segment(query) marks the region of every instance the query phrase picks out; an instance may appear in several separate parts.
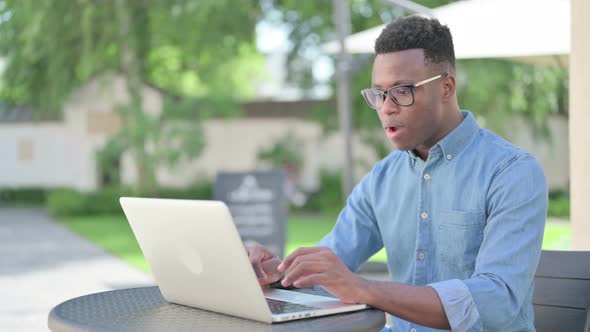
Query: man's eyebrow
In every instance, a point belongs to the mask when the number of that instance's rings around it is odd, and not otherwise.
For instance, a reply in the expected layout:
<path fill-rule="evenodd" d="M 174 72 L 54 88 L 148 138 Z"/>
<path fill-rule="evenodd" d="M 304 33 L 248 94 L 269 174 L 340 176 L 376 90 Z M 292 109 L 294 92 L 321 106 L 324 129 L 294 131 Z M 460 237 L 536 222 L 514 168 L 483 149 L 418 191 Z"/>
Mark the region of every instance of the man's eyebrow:
<path fill-rule="evenodd" d="M 413 83 L 408 80 L 400 80 L 396 81 L 391 85 L 389 87 L 397 86 L 400 85 L 404 85 L 411 84 Z M 381 85 L 377 84 L 372 84 L 372 87 L 380 89 L 385 90 Z"/>

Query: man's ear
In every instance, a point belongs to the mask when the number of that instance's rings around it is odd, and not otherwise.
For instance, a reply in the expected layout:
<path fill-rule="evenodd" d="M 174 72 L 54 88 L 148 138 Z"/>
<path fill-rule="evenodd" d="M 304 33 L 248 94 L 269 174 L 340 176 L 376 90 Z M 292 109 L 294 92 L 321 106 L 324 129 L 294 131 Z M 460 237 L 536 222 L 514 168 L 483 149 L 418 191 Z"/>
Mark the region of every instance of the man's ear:
<path fill-rule="evenodd" d="M 454 76 L 453 76 L 449 74 L 444 78 L 443 79 L 441 86 L 441 96 L 444 101 L 448 100 L 455 95 L 456 84 Z"/>

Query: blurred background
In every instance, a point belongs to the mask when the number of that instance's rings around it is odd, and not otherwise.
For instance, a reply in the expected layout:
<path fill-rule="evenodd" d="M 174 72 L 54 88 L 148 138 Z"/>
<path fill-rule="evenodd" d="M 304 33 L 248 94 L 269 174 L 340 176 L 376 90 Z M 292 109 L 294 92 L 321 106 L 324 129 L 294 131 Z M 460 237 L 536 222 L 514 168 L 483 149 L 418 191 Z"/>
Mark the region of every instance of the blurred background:
<path fill-rule="evenodd" d="M 338 39 L 332 1 L 245 0 L 235 1 L 48 1 L 2 1 L 1 9 L 0 41 L 2 76 L 0 95 L 0 202 L 4 205 L 45 205 L 55 217 L 121 213 L 117 197 L 128 194 L 162 197 L 211 198 L 211 186 L 217 172 L 283 168 L 293 186 L 292 213 L 328 213 L 335 217 L 343 203 L 342 170 L 350 167 L 354 184 L 377 162 L 393 150 L 378 127 L 379 119 L 365 104 L 359 91 L 370 84 L 372 56 L 369 52 L 349 56 L 350 95 L 352 159 L 347 159 L 338 119 L 335 71 L 338 52 L 324 52 L 321 44 Z M 552 61 L 511 61 L 489 57 L 485 59 L 462 59 L 457 61 L 458 92 L 461 108 L 472 111 L 480 123 L 534 154 L 543 164 L 551 190 L 550 217 L 569 218 L 568 102 L 568 64 L 555 55 L 547 56 Z M 383 0 L 348 0 L 350 32 L 360 32 L 414 12 L 407 7 Z M 447 0 L 416 1 L 426 8 L 436 8 L 453 2 Z M 553 10 L 556 22 L 569 25 L 569 1 L 552 1 L 566 4 L 567 22 Z M 502 0 L 495 5 L 499 13 L 515 10 Z"/>
<path fill-rule="evenodd" d="M 495 4 L 499 25 L 510 12 L 522 18 L 507 29 L 534 33 L 533 20 L 506 1 L 477 0 L 461 1 L 437 0 L 396 1 L 376 0 L 322 1 L 274 0 L 121 0 L 99 1 L 82 0 L 0 1 L 0 233 L 5 253 L 23 258 L 0 270 L 0 277 L 15 283 L 26 273 L 57 269 L 58 261 L 36 268 L 40 252 L 50 253 L 69 240 L 50 241 L 49 233 L 31 235 L 43 229 L 35 218 L 61 227 L 149 276 L 149 270 L 121 211 L 118 198 L 125 195 L 198 199 L 211 199 L 217 173 L 283 169 L 289 185 L 289 205 L 286 252 L 316 243 L 333 225 L 352 184 L 358 182 L 374 163 L 392 152 L 374 111 L 367 107 L 359 91 L 370 85 L 372 51 L 340 52 L 338 26 L 347 34 L 359 33 L 412 13 L 433 14 L 429 11 L 459 3 Z M 532 153 L 542 163 L 549 183 L 550 199 L 544 249 L 571 249 L 569 144 L 568 139 L 569 94 L 568 50 L 519 57 L 493 54 L 457 57 L 458 96 L 461 108 L 472 111 L 480 124 Z M 553 29 L 569 33 L 570 9 L 568 0 L 547 1 Z M 336 99 L 344 81 L 347 94 L 348 108 Z M 343 110 L 350 109 L 349 131 L 342 120 Z M 88 270 L 90 257 L 80 257 L 81 271 Z M 385 252 L 379 252 L 371 261 L 386 262 Z M 0 318 L 7 319 L 9 311 L 0 309 Z M 344 15 L 334 15 L 337 6 L 345 10 Z M 37 248 L 33 241 L 49 241 Z"/>

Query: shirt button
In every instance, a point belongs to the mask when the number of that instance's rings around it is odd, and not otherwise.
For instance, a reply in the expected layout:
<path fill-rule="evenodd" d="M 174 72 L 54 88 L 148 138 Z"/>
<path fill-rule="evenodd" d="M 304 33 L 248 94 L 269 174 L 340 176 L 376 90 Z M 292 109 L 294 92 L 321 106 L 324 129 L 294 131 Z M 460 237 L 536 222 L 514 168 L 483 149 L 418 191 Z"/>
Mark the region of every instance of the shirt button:
<path fill-rule="evenodd" d="M 421 215 L 422 220 L 423 219 L 427 219 L 428 218 L 428 214 L 425 212 L 424 211 Z"/>
<path fill-rule="evenodd" d="M 412 332 L 416 332 L 418 331 L 414 328 L 413 328 L 409 331 Z"/>
<path fill-rule="evenodd" d="M 420 252 L 418 256 L 418 257 L 420 260 L 424 260 L 425 259 L 425 255 L 424 252 Z"/>
<path fill-rule="evenodd" d="M 424 175 L 424 179 L 427 180 L 431 179 L 430 178 L 430 176 L 428 173 Z"/>
<path fill-rule="evenodd" d="M 450 154 L 449 154 L 445 157 L 449 160 L 453 159 L 452 158 L 452 155 Z"/>

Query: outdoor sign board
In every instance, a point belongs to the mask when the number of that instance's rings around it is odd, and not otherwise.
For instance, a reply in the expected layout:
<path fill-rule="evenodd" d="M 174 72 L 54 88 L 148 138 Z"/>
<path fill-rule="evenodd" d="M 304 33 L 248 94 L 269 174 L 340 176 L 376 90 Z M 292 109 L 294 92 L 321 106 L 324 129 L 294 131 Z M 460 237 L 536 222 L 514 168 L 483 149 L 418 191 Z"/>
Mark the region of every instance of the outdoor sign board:
<path fill-rule="evenodd" d="M 244 242 L 254 241 L 265 246 L 280 257 L 284 257 L 286 232 L 287 202 L 285 192 L 286 177 L 283 171 L 279 170 L 271 171 L 258 171 L 238 173 L 232 173 L 226 172 L 218 174 L 215 181 L 214 190 L 215 199 L 225 202 L 229 208 L 240 235 Z"/>

